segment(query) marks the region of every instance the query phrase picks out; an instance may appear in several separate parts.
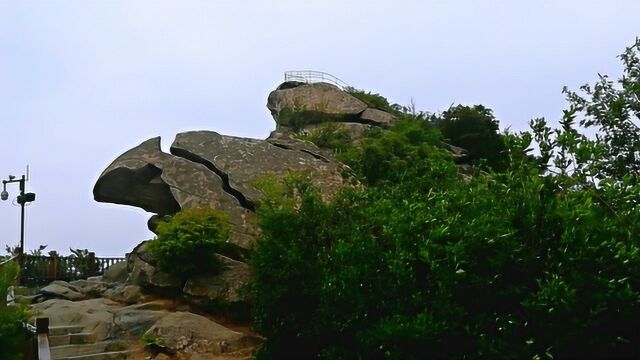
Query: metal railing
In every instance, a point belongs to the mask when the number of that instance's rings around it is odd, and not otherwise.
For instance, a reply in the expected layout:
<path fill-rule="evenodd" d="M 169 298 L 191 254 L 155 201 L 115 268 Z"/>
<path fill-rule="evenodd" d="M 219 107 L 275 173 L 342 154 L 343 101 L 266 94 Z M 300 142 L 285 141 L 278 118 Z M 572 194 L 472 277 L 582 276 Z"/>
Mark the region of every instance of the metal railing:
<path fill-rule="evenodd" d="M 71 281 L 81 279 L 86 279 L 87 277 L 103 275 L 106 270 L 111 266 L 115 264 L 126 260 L 126 258 L 112 257 L 107 258 L 103 257 L 97 257 L 91 252 L 87 257 L 65 256 L 59 256 L 56 252 L 51 252 L 49 256 L 40 256 L 26 255 L 24 261 L 22 268 L 21 284 L 29 287 L 46 285 L 55 280 Z"/>
<path fill-rule="evenodd" d="M 331 84 L 337 86 L 343 90 L 347 91 L 354 88 L 348 84 L 340 79 L 328 73 L 323 72 L 319 71 L 307 70 L 299 70 L 297 71 L 286 71 L 284 74 L 284 78 L 285 82 L 292 81 L 307 83 L 315 83 L 322 82 Z"/>

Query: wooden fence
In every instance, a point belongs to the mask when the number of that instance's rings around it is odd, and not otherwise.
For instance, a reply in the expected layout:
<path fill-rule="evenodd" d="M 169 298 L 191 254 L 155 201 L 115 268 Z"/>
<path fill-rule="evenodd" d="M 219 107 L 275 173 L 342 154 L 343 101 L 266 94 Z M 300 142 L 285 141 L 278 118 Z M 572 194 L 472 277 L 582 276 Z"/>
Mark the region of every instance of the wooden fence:
<path fill-rule="evenodd" d="M 51 252 L 49 256 L 40 256 L 26 255 L 22 264 L 21 279 L 21 285 L 29 287 L 43 286 L 55 280 L 71 281 L 81 279 L 85 279 L 88 277 L 101 275 L 111 266 L 119 262 L 127 260 L 124 258 L 110 258 L 96 257 L 94 253 L 89 253 L 87 257 L 67 256 L 60 256 L 55 252 Z"/>

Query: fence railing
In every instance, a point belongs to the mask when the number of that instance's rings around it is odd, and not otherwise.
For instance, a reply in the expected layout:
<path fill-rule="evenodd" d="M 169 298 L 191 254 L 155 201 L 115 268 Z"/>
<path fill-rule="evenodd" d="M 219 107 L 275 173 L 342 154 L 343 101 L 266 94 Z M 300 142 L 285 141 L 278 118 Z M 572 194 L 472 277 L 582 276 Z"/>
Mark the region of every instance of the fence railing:
<path fill-rule="evenodd" d="M 296 71 L 286 71 L 284 74 L 284 78 L 285 82 L 290 81 L 294 81 L 306 83 L 313 83 L 322 82 L 329 83 L 335 85 L 344 90 L 354 89 L 348 84 L 340 79 L 330 74 L 323 72 L 319 71 L 307 70 L 298 70 Z"/>
<path fill-rule="evenodd" d="M 105 270 L 117 263 L 126 260 L 126 258 L 112 257 L 107 258 L 103 257 L 96 257 L 94 253 L 89 253 L 87 257 L 67 256 L 60 256 L 55 252 L 51 252 L 49 256 L 40 256 L 26 255 L 24 259 L 21 274 L 21 285 L 29 287 L 33 287 L 45 285 L 55 280 L 71 281 L 104 274 Z"/>

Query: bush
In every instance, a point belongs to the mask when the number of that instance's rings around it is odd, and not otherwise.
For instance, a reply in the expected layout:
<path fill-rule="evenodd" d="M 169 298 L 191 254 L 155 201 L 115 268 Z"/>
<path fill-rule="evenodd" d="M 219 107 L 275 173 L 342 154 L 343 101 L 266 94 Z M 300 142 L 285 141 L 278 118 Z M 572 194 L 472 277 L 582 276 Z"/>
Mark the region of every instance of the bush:
<path fill-rule="evenodd" d="M 19 270 L 18 265 L 12 262 L 0 267 L 0 303 L 0 359 L 14 360 L 21 359 L 21 354 L 29 345 L 27 336 L 23 327 L 23 322 L 27 321 L 29 316 L 25 306 L 19 304 L 7 307 L 5 306 L 6 292 L 7 288 L 13 284 Z"/>
<path fill-rule="evenodd" d="M 384 183 L 396 183 L 408 178 L 418 187 L 421 180 L 431 181 L 425 177 L 436 177 L 443 173 L 449 175 L 456 171 L 453 163 L 439 160 L 446 159 L 451 159 L 451 155 L 441 147 L 440 134 L 430 123 L 422 119 L 409 116 L 403 116 L 387 131 L 373 131 L 356 146 L 352 147 L 337 155 L 338 159 L 350 166 L 360 177 L 362 182 L 368 185 L 380 185 Z"/>
<path fill-rule="evenodd" d="M 396 111 L 393 106 L 389 104 L 388 100 L 384 97 L 378 94 L 354 89 L 350 89 L 349 93 L 369 106 L 373 108 L 391 113 L 395 113 Z"/>
<path fill-rule="evenodd" d="M 159 268 L 163 271 L 185 277 L 198 273 L 217 273 L 220 269 L 220 264 L 215 255 L 216 252 L 227 252 L 231 246 L 228 242 L 230 227 L 227 221 L 227 216 L 219 211 L 208 208 L 198 208 L 181 211 L 173 216 L 166 217 L 157 227 L 157 238 L 149 243 L 149 249 L 157 259 Z"/>
<path fill-rule="evenodd" d="M 308 135 L 298 135 L 300 139 L 312 142 L 319 147 L 324 149 L 328 149 L 338 153 L 344 152 L 350 147 L 351 137 L 350 133 L 335 123 L 328 123 L 310 131 Z"/>
<path fill-rule="evenodd" d="M 497 171 L 503 171 L 507 165 L 506 148 L 503 137 L 499 132 L 499 123 L 494 116 L 492 110 L 481 105 L 476 105 L 472 107 L 458 105 L 444 112 L 439 116 L 434 116 L 433 119 L 437 125 L 446 141 L 450 142 L 453 145 L 461 147 L 466 150 L 468 154 L 467 158 L 474 164 L 487 166 L 491 169 Z"/>

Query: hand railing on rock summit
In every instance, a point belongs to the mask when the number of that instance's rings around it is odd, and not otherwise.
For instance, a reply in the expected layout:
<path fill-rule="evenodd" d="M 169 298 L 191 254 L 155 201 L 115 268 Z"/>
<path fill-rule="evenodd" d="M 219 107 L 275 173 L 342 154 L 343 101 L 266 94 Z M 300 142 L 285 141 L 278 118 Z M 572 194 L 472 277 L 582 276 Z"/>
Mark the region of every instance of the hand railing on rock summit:
<path fill-rule="evenodd" d="M 284 78 L 285 82 L 290 81 L 294 81 L 306 83 L 315 83 L 322 82 L 331 84 L 337 86 L 343 90 L 348 91 L 354 88 L 348 84 L 340 79 L 330 74 L 323 72 L 319 71 L 307 70 L 299 70 L 297 71 L 285 71 Z"/>

